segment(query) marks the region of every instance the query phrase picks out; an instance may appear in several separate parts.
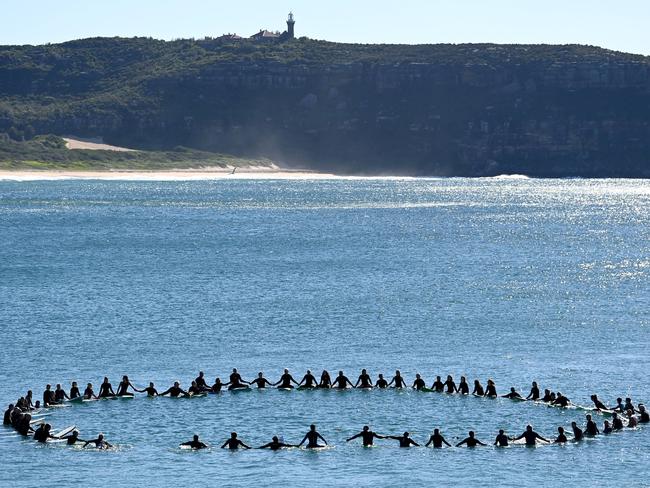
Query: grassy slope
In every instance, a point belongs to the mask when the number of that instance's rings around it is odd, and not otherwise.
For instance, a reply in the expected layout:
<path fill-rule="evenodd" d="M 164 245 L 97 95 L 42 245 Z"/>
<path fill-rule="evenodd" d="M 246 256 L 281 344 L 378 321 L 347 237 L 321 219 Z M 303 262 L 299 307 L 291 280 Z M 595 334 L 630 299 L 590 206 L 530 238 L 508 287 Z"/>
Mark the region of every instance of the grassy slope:
<path fill-rule="evenodd" d="M 39 136 L 30 141 L 18 142 L 6 138 L 0 139 L 0 169 L 38 169 L 42 170 L 53 169 L 86 170 L 135 169 L 153 170 L 160 169 L 177 169 L 207 167 L 226 167 L 226 165 L 241 167 L 252 166 L 269 166 L 273 163 L 267 159 L 245 159 L 223 154 L 205 152 L 182 148 L 172 151 L 143 151 L 125 152 L 98 150 L 70 150 L 65 147 L 65 141 L 58 136 Z"/>

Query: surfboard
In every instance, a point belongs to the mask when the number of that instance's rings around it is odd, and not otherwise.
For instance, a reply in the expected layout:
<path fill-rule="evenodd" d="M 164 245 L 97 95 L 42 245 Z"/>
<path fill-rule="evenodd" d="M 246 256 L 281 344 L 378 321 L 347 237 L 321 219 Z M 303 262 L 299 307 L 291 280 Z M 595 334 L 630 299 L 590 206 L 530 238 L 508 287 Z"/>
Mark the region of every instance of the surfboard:
<path fill-rule="evenodd" d="M 41 418 L 33 420 L 32 420 L 28 423 L 31 425 L 39 425 L 45 423 L 45 420 Z"/>
<path fill-rule="evenodd" d="M 68 403 L 82 403 L 83 401 L 83 396 L 80 396 L 67 400 Z"/>
<path fill-rule="evenodd" d="M 67 427 L 64 429 L 54 434 L 51 434 L 55 437 L 61 437 L 66 435 L 70 433 L 76 429 L 76 426 L 74 425 Z"/>
<path fill-rule="evenodd" d="M 282 387 L 278 387 L 277 390 L 284 391 L 291 391 L 295 388 Z"/>
<path fill-rule="evenodd" d="M 234 388 L 227 390 L 234 393 L 238 392 L 249 391 L 252 389 L 248 386 L 243 386 L 241 387 Z"/>

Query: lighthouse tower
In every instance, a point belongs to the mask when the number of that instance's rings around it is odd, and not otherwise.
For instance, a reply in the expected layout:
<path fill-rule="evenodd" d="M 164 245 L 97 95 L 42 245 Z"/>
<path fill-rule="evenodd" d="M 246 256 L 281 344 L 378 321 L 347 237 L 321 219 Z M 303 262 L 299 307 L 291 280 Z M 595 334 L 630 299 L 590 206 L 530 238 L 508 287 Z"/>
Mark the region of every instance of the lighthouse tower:
<path fill-rule="evenodd" d="M 287 24 L 287 34 L 289 39 L 294 39 L 294 26 L 295 22 L 291 11 L 288 15 Z"/>

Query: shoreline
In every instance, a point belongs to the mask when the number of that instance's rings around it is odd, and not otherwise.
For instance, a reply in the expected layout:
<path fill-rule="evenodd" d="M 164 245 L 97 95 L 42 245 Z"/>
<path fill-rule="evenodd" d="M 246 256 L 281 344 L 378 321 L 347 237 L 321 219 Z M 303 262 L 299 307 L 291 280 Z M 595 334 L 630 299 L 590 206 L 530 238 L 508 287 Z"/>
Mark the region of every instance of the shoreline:
<path fill-rule="evenodd" d="M 331 179 L 340 177 L 334 174 L 314 172 L 307 170 L 296 170 L 273 167 L 238 167 L 233 174 L 233 168 L 208 168 L 186 169 L 153 170 L 127 169 L 103 170 L 25 170 L 21 169 L 13 170 L 0 169 L 0 180 L 17 181 L 60 180 L 78 179 L 83 180 L 118 180 L 151 181 L 198 180 L 253 179 Z"/>

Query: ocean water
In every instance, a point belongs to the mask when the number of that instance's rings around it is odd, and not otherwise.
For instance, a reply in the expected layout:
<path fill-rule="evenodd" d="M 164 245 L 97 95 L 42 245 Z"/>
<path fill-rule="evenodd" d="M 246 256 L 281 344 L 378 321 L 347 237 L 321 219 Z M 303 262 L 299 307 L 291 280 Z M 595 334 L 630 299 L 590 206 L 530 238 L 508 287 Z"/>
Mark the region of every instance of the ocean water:
<path fill-rule="evenodd" d="M 636 180 L 548 180 L 498 179 L 381 179 L 157 181 L 0 181 L 0 398 L 3 408 L 31 387 L 39 398 L 46 383 L 99 382 L 107 374 L 115 387 L 124 373 L 140 388 L 153 380 L 160 391 L 179 379 L 186 388 L 199 370 L 224 379 L 234 366 L 249 380 L 260 370 L 274 382 L 286 366 L 298 378 L 310 367 L 314 372 L 343 370 L 354 382 L 361 368 L 388 376 L 398 367 L 410 382 L 418 371 L 430 385 L 437 375 L 495 380 L 500 394 L 515 386 L 526 395 L 531 381 L 566 394 L 577 404 L 588 404 L 592 392 L 611 404 L 618 395 L 650 402 L 650 183 Z M 395 435 L 407 430 L 422 444 L 437 426 L 450 442 L 458 442 L 472 428 L 479 439 L 491 444 L 499 428 L 518 435 L 529 422 L 547 438 L 574 420 L 584 424 L 584 412 L 507 401 L 405 391 L 267 391 L 174 400 L 165 398 L 103 401 L 57 409 L 47 419 L 58 429 L 75 423 L 85 439 L 101 432 L 118 447 L 112 451 L 81 450 L 54 444 L 42 446 L 0 430 L 0 486 L 30 487 L 47 483 L 63 487 L 107 481 L 112 485 L 303 486 L 503 485 L 650 486 L 650 426 L 564 446 L 457 449 L 398 448 L 395 441 L 383 440 L 370 450 L 344 440 L 368 423 L 378 433 Z M 315 453 L 305 450 L 228 452 L 218 448 L 233 429 L 248 444 L 259 447 L 277 433 L 288 442 L 299 442 L 312 421 L 332 447 Z M 187 452 L 176 447 L 196 433 L 214 447 L 202 452 Z"/>

